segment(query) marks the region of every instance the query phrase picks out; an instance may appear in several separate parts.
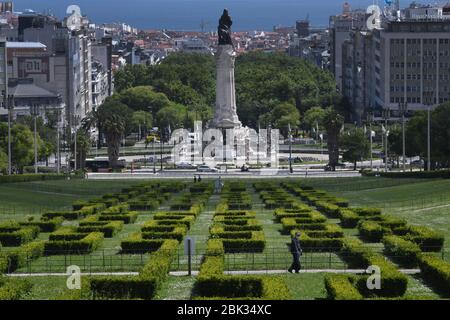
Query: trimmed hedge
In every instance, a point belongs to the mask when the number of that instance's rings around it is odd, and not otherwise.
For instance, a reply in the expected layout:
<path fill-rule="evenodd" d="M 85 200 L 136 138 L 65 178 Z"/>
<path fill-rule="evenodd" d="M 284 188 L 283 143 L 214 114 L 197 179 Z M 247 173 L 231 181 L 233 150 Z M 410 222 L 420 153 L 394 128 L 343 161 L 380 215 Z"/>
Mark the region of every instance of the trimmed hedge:
<path fill-rule="evenodd" d="M 334 204 L 322 201 L 317 201 L 319 202 L 314 203 L 318 210 L 324 213 L 333 218 L 337 218 L 339 217 L 339 213 L 340 207 Z"/>
<path fill-rule="evenodd" d="M 440 290 L 446 297 L 450 297 L 450 263 L 439 258 L 428 254 L 423 254 L 418 257 L 418 262 L 421 272 L 422 277 L 427 281 Z"/>
<path fill-rule="evenodd" d="M 140 273 L 137 277 L 128 276 L 124 277 L 95 277 L 90 279 L 90 286 L 94 299 L 100 298 L 101 299 L 152 299 L 169 272 L 173 258 L 177 251 L 179 243 L 175 240 L 166 240 L 156 252 L 152 253 L 148 263 L 144 266 Z"/>
<path fill-rule="evenodd" d="M 341 225 L 345 228 L 355 228 L 360 220 L 362 218 L 356 213 L 350 209 L 340 209 L 339 212 L 339 217 L 341 221 Z"/>
<path fill-rule="evenodd" d="M 411 226 L 407 229 L 407 233 L 404 237 L 405 239 L 413 242 L 419 245 L 421 250 L 427 252 L 437 252 L 441 251 L 445 240 L 444 235 L 440 232 L 431 229 L 425 226 Z"/>
<path fill-rule="evenodd" d="M 78 227 L 77 226 L 76 232 L 81 233 L 102 232 L 105 238 L 111 238 L 115 236 L 120 230 L 122 230 L 124 223 L 121 221 L 107 221 L 105 222 L 86 222 Z"/>
<path fill-rule="evenodd" d="M 18 269 L 25 266 L 27 262 L 38 258 L 44 255 L 44 241 L 33 241 L 22 246 L 9 251 L 4 252 L 0 252 L 0 273 L 8 273 L 13 272 Z"/>
<path fill-rule="evenodd" d="M 58 180 L 63 180 L 67 177 L 66 176 L 65 174 L 22 174 L 18 175 L 0 175 L 0 184 L 5 183 L 9 183 L 28 182 L 37 181 Z"/>
<path fill-rule="evenodd" d="M 328 298 L 334 300 L 360 300 L 364 299 L 364 298 L 355 286 L 355 277 L 346 275 L 327 275 L 324 280 L 325 284 L 325 287 L 327 291 Z"/>
<path fill-rule="evenodd" d="M 78 211 L 48 211 L 50 212 L 46 212 L 42 215 L 43 219 L 46 219 L 51 220 L 55 218 L 62 218 L 66 220 L 77 220 L 86 216 Z"/>
<path fill-rule="evenodd" d="M 175 239 L 181 242 L 186 234 L 187 230 L 186 227 L 182 226 L 180 227 L 173 227 L 171 231 L 161 231 L 163 232 L 156 231 L 152 231 L 142 232 L 142 235 L 141 233 L 142 238 L 146 240 L 161 239 Z"/>
<path fill-rule="evenodd" d="M 382 213 L 381 209 L 377 208 L 364 207 L 361 207 L 357 208 L 349 208 L 360 216 L 364 217 L 371 216 L 377 216 L 382 214 Z"/>
<path fill-rule="evenodd" d="M 137 198 L 139 199 L 134 199 L 130 200 L 127 202 L 131 210 L 147 211 L 151 210 L 155 210 L 159 207 L 160 203 L 159 201 L 151 199 L 141 199 Z"/>
<path fill-rule="evenodd" d="M 430 179 L 441 178 L 446 179 L 450 179 L 450 170 L 425 171 L 402 172 L 373 172 L 369 170 L 361 170 L 361 174 L 365 176 L 376 176 L 378 175 L 382 177 L 397 178 L 415 178 Z"/>
<path fill-rule="evenodd" d="M 281 221 L 282 218 L 306 218 L 310 217 L 310 213 L 314 211 L 313 210 L 312 208 L 306 205 L 302 207 L 294 209 L 284 209 L 282 208 L 276 209 L 274 213 L 277 220 L 277 221 Z"/>
<path fill-rule="evenodd" d="M 59 228 L 62 224 L 63 222 L 63 218 L 59 217 L 48 220 L 35 221 L 27 222 L 20 222 L 20 225 L 26 227 L 39 227 L 40 231 L 43 232 L 53 232 Z"/>
<path fill-rule="evenodd" d="M 130 212 L 119 214 L 110 214 L 112 215 L 102 213 L 98 218 L 99 221 L 121 221 L 125 224 L 131 224 L 135 222 L 137 220 L 139 213 L 135 211 L 128 211 Z"/>
<path fill-rule="evenodd" d="M 31 226 L 27 227 L 17 224 L 18 227 L 9 229 L 0 229 L 0 245 L 7 247 L 16 247 L 31 241 L 36 238 L 39 234 L 40 228 L 35 226 Z"/>
<path fill-rule="evenodd" d="M 370 242 L 380 242 L 382 238 L 386 235 L 391 234 L 392 230 L 391 229 L 387 227 L 383 227 L 382 225 L 377 222 L 371 221 L 361 221 L 358 225 L 359 234 L 363 240 Z"/>
<path fill-rule="evenodd" d="M 236 253 L 243 252 L 247 253 L 254 252 L 263 252 L 265 247 L 265 237 L 263 232 L 257 231 L 251 231 L 251 238 L 249 239 L 240 238 L 228 239 L 223 238 L 221 239 L 223 243 L 226 253 Z"/>
<path fill-rule="evenodd" d="M 50 240 L 45 243 L 44 255 L 48 255 L 84 254 L 88 254 L 96 250 L 100 246 L 102 242 L 104 237 L 103 233 L 99 232 L 93 232 L 88 234 L 82 234 L 84 237 L 80 239 L 64 240 Z M 66 236 L 69 238 L 71 237 L 71 233 L 65 234 L 61 233 L 61 236 Z M 75 234 L 74 234 L 77 238 L 80 234 Z"/>
<path fill-rule="evenodd" d="M 207 245 L 207 252 L 204 260 L 200 268 L 200 272 L 195 285 L 194 292 L 198 299 L 232 299 L 237 298 L 241 299 L 245 298 L 275 300 L 285 300 L 290 298 L 290 293 L 283 279 L 270 277 L 238 276 L 229 276 L 223 275 L 224 269 L 224 255 L 225 250 L 221 240 L 215 239 L 210 239 Z"/>
<path fill-rule="evenodd" d="M 139 233 L 137 233 L 132 235 L 126 239 L 121 241 L 121 254 L 141 254 L 154 252 L 160 249 L 164 242 L 164 240 L 160 239 L 157 240 L 153 239 L 149 240 L 147 239 L 143 239 Z"/>
<path fill-rule="evenodd" d="M 342 237 L 326 237 L 322 235 L 316 234 L 311 235 L 308 233 L 300 231 L 301 232 L 300 241 L 303 252 L 311 252 L 324 251 L 328 252 L 333 251 L 339 251 L 342 247 L 342 241 L 343 241 Z M 299 230 L 293 230 L 291 235 L 293 235 Z"/>
<path fill-rule="evenodd" d="M 351 267 L 361 268 L 365 269 L 372 265 L 380 267 L 381 271 L 381 290 L 368 290 L 366 286 L 367 275 L 360 278 L 357 285 L 359 290 L 364 296 L 369 297 L 373 296 L 392 297 L 402 296 L 406 291 L 408 282 L 408 278 L 397 269 L 395 265 L 387 261 L 384 257 L 379 254 L 371 252 L 370 248 L 364 247 L 361 241 L 356 239 L 349 239 L 347 238 L 343 240 L 342 257 L 350 263 Z"/>
<path fill-rule="evenodd" d="M 398 236 L 385 236 L 383 239 L 383 245 L 384 243 L 386 253 L 392 258 L 399 262 L 402 265 L 406 267 L 417 267 L 417 259 L 421 252 L 421 250 L 419 246 L 413 242 L 404 239 Z"/>

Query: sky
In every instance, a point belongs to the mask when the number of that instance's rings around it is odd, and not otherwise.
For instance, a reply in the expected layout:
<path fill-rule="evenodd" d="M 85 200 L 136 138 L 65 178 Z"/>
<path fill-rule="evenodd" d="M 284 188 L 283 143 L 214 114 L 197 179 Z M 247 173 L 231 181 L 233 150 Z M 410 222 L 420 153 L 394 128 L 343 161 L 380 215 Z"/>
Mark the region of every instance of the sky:
<path fill-rule="evenodd" d="M 285 26 L 294 25 L 296 20 L 305 18 L 308 13 L 313 26 L 327 26 L 329 16 L 342 11 L 343 0 L 223 0 L 38 0 L 14 0 L 15 11 L 23 11 L 28 8 L 39 12 L 48 11 L 61 18 L 65 15 L 66 8 L 73 3 L 79 5 L 83 14 L 86 14 L 94 23 L 124 22 L 142 29 L 159 29 L 164 28 L 182 30 L 200 30 L 201 21 L 207 22 L 207 30 L 215 29 L 223 8 L 228 8 L 233 19 L 235 31 L 252 30 L 271 30 L 276 24 Z M 373 0 L 349 0 L 353 8 L 365 8 L 377 1 Z M 385 2 L 380 0 L 380 4 Z"/>

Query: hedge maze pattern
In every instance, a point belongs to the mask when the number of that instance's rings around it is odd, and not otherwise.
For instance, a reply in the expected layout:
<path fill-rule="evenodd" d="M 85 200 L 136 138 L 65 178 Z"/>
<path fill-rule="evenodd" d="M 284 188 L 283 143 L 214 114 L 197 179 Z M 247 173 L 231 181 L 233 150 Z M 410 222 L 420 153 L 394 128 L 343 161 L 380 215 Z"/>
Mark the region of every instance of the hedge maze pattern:
<path fill-rule="evenodd" d="M 225 264 L 227 255 L 246 253 L 257 254 L 266 251 L 267 242 L 257 209 L 252 202 L 250 187 L 256 191 L 265 209 L 273 211 L 273 220 L 280 228 L 282 236 L 292 235 L 299 231 L 304 252 L 334 252 L 351 268 L 362 269 L 375 265 L 381 268 L 381 290 L 368 290 L 366 284 L 369 274 L 345 275 L 327 274 L 324 285 L 330 299 L 412 299 L 416 297 L 406 295 L 409 279 L 398 268 L 419 268 L 421 277 L 444 297 L 450 297 L 450 264 L 436 255 L 443 248 L 444 238 L 442 234 L 427 227 L 409 225 L 405 220 L 384 214 L 377 208 L 351 207 L 348 201 L 305 185 L 300 181 L 277 182 L 269 181 L 258 181 L 251 184 L 246 182 L 227 182 L 220 195 L 220 200 L 215 208 L 201 265 L 192 293 L 193 299 L 289 299 L 291 295 L 284 279 L 277 276 L 226 275 Z M 185 237 L 204 210 L 213 193 L 213 183 L 201 182 L 189 185 L 183 182 L 151 182 L 125 188 L 121 192 L 74 202 L 72 210 L 45 212 L 38 221 L 8 221 L 0 223 L 0 243 L 5 249 L 0 250 L 0 273 L 10 273 L 25 267 L 30 261 L 49 256 L 70 255 L 88 256 L 100 248 L 107 239 L 114 238 L 130 224 L 140 228 L 120 239 L 120 249 L 116 255 L 145 255 L 146 259 L 137 276 L 93 276 L 83 279 L 83 290 L 79 292 L 67 292 L 60 298 L 71 299 L 154 299 L 166 278 Z M 20 299 L 30 292 L 32 286 L 25 280 L 12 280 L 0 276 L 0 299 Z M 152 212 L 151 218 L 145 222 L 143 212 Z M 357 236 L 348 236 L 347 230 L 353 230 Z M 382 251 L 375 249 L 382 246 Z"/>

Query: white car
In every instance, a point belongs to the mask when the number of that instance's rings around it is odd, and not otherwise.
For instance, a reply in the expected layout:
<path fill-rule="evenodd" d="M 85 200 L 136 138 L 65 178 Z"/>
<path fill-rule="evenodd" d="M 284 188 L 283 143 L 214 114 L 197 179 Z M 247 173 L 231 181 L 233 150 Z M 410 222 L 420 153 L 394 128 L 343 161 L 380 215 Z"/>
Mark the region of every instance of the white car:
<path fill-rule="evenodd" d="M 200 165 L 202 166 L 197 167 L 197 172 L 218 172 L 218 169 L 209 167 L 210 166 L 204 165 Z"/>

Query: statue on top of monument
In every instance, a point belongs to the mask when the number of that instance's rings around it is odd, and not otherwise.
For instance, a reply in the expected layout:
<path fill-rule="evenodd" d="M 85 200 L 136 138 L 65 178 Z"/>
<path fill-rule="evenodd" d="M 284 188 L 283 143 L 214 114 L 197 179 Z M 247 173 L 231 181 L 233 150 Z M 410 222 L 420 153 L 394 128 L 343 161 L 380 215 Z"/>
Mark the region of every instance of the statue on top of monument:
<path fill-rule="evenodd" d="M 219 45 L 233 45 L 231 37 L 231 31 L 232 21 L 227 9 L 224 9 L 223 13 L 219 21 L 218 32 L 219 41 Z"/>

